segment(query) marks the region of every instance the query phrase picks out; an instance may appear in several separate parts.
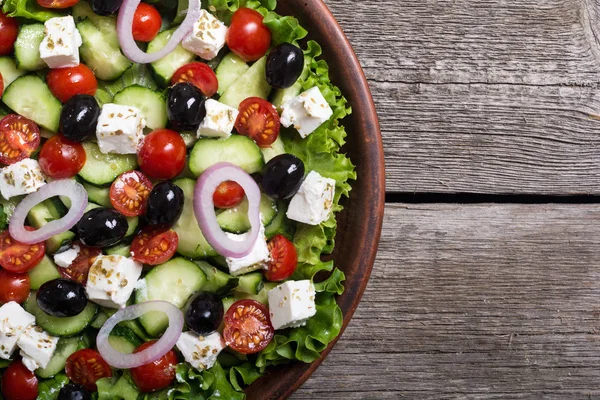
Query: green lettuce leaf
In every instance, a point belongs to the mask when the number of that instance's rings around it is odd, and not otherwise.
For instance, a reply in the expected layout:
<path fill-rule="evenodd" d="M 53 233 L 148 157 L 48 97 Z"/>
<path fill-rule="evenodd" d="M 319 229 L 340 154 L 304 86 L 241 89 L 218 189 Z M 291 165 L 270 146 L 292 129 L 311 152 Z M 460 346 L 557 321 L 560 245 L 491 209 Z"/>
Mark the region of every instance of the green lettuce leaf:
<path fill-rule="evenodd" d="M 233 13 L 242 7 L 247 7 L 258 11 L 265 15 L 270 11 L 272 11 L 276 8 L 277 2 L 276 0 L 206 0 L 206 8 L 229 26 Z"/>
<path fill-rule="evenodd" d="M 0 204 L 0 230 L 3 230 L 7 228 L 8 224 L 8 217 L 4 210 L 4 206 Z M 1 368 L 1 364 L 0 366 Z"/>
<path fill-rule="evenodd" d="M 300 24 L 296 18 L 288 16 L 281 16 L 274 12 L 268 12 L 265 16 L 263 23 L 272 31 L 272 45 L 276 46 L 282 43 L 292 43 L 297 45 L 298 41 L 306 37 L 308 33 Z"/>
<path fill-rule="evenodd" d="M 321 262 L 314 265 L 310 264 L 301 264 L 295 271 L 292 279 L 296 280 L 309 279 L 315 283 L 315 290 L 318 292 L 326 292 L 339 295 L 343 294 L 344 290 L 343 282 L 345 281 L 345 274 L 337 268 L 334 269 L 333 261 L 326 262 Z M 319 281 L 316 279 L 319 272 L 332 272 L 325 280 Z"/>
<path fill-rule="evenodd" d="M 62 374 L 58 374 L 53 378 L 39 381 L 38 386 L 38 395 L 37 400 L 56 400 L 61 388 L 69 382 L 69 380 L 66 375 Z"/>
<path fill-rule="evenodd" d="M 131 379 L 129 371 L 124 371 L 122 376 L 115 375 L 111 378 L 103 378 L 97 381 L 98 391 L 98 400 L 136 400 L 141 392 L 138 389 Z"/>
<path fill-rule="evenodd" d="M 2 8 L 3 12 L 11 17 L 19 17 L 44 22 L 52 18 L 64 16 L 67 13 L 50 10 L 39 6 L 36 0 L 5 0 Z"/>
<path fill-rule="evenodd" d="M 238 391 L 242 391 L 244 386 L 248 386 L 254 382 L 262 376 L 260 369 L 256 367 L 255 362 L 250 362 L 250 361 L 238 366 L 231 367 L 229 371 L 229 380 L 234 389 Z"/>

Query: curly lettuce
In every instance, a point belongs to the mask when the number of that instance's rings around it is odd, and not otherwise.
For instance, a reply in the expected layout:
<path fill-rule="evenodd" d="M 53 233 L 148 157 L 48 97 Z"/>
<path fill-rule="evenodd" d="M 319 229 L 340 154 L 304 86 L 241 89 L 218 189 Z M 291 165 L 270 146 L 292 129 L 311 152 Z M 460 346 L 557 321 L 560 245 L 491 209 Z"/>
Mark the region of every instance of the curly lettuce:
<path fill-rule="evenodd" d="M 61 388 L 66 385 L 69 381 L 68 377 L 63 374 L 57 374 L 56 376 L 50 379 L 42 380 L 38 383 L 38 395 L 37 400 L 56 400 Z"/>
<path fill-rule="evenodd" d="M 2 10 L 4 13 L 11 17 L 18 17 L 44 22 L 55 17 L 61 17 L 65 15 L 65 12 L 61 12 L 41 7 L 36 0 L 5 0 Z"/>

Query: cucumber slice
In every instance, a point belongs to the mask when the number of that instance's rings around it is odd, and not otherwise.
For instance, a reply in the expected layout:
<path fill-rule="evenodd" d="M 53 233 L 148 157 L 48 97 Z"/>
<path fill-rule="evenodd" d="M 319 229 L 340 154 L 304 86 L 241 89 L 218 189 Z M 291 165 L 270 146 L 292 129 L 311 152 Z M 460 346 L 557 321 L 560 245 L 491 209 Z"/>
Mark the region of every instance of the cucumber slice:
<path fill-rule="evenodd" d="M 114 96 L 113 103 L 128 106 L 135 107 L 139 109 L 146 120 L 146 126 L 151 129 L 165 128 L 168 122 L 166 98 L 162 95 L 164 94 L 136 85 L 125 88 Z"/>
<path fill-rule="evenodd" d="M 195 54 L 183 48 L 181 44 L 179 44 L 174 51 L 157 61 L 151 64 L 157 83 L 164 87 L 168 86 L 174 73 L 182 66 L 190 62 L 195 58 Z M 174 30 L 169 30 L 162 32 L 153 40 L 148 45 L 147 52 L 152 53 L 158 51 L 164 47 L 174 33 Z"/>
<path fill-rule="evenodd" d="M 52 93 L 43 79 L 36 75 L 26 75 L 18 78 L 8 86 L 2 98 L 3 102 L 14 111 L 19 114 L 34 121 L 39 125 L 53 132 L 57 132 L 59 127 L 59 123 L 62 107 L 61 103 Z"/>
<path fill-rule="evenodd" d="M 80 54 L 84 63 L 93 70 L 97 78 L 103 80 L 113 80 L 119 78 L 131 65 L 131 61 L 126 58 L 121 52 L 119 46 L 114 44 L 113 34 L 116 35 L 116 20 L 104 20 L 107 28 L 98 29 L 91 20 L 86 19 L 76 24 L 81 35 L 83 43 L 80 49 Z M 112 29 L 112 35 L 106 31 Z"/>
<path fill-rule="evenodd" d="M 126 244 L 120 244 L 113 247 L 106 249 L 105 250 L 106 254 L 109 255 L 119 255 L 125 257 L 131 257 L 130 249 L 130 245 Z"/>
<path fill-rule="evenodd" d="M 153 268 L 145 277 L 146 288 L 136 291 L 135 298 L 135 303 L 141 303 L 153 300 L 160 300 L 167 301 L 179 308 L 183 307 L 193 293 L 201 289 L 207 280 L 203 271 L 194 263 L 182 258 L 175 258 L 166 263 Z M 156 312 L 149 312 L 138 319 L 150 336 L 157 336 L 168 326 L 168 319 L 164 314 Z"/>
<path fill-rule="evenodd" d="M 152 74 L 146 65 L 134 63 L 121 77 L 116 80 L 109 82 L 99 81 L 95 97 L 101 106 L 108 103 L 112 103 L 115 95 L 124 89 L 130 86 L 138 85 L 155 91 L 158 87 L 152 78 Z"/>
<path fill-rule="evenodd" d="M 224 231 L 234 233 L 242 233 L 248 231 L 251 227 L 248 218 L 248 200 L 245 198 L 237 207 L 225 210 L 217 216 L 217 220 L 220 226 Z M 275 201 L 263 194 L 261 198 L 260 207 L 260 211 L 262 215 L 262 222 L 265 226 L 270 224 L 277 214 L 277 209 Z"/>
<path fill-rule="evenodd" d="M 110 317 L 111 316 L 117 311 L 104 308 L 100 308 L 98 312 L 93 320 L 90 324 L 91 327 L 96 329 L 100 329 Z"/>
<path fill-rule="evenodd" d="M 196 261 L 196 263 L 202 270 L 205 274 L 207 279 L 206 282 L 202 288 L 203 290 L 213 292 L 219 295 L 225 295 L 232 289 L 238 286 L 239 278 L 230 275 L 203 261 Z"/>
<path fill-rule="evenodd" d="M 3 78 L 5 88 L 9 86 L 12 82 L 21 76 L 23 76 L 26 72 L 21 70 L 17 68 L 16 63 L 14 59 L 10 57 L 0 57 L 0 73 Z"/>
<path fill-rule="evenodd" d="M 105 154 L 101 152 L 97 144 L 87 141 L 82 144 L 86 153 L 86 162 L 79 174 L 79 176 L 89 183 L 99 186 L 111 184 L 120 174 L 138 168 L 137 159 L 136 155 Z"/>
<path fill-rule="evenodd" d="M 238 135 L 233 135 L 228 138 L 224 139 L 202 138 L 198 140 L 191 151 L 189 165 L 191 172 L 197 177 L 201 175 L 206 169 L 215 164 L 221 162 L 228 162 L 238 166 L 250 174 L 261 171 L 264 166 L 263 158 L 259 148 L 256 143 L 246 136 Z"/>
<path fill-rule="evenodd" d="M 62 371 L 65 367 L 68 357 L 74 353 L 80 348 L 81 340 L 79 337 L 71 337 L 67 338 L 59 338 L 55 352 L 46 368 L 34 370 L 36 375 L 41 378 L 50 378 Z"/>
<path fill-rule="evenodd" d="M 198 225 L 193 206 L 193 195 L 195 184 L 195 180 L 184 178 L 173 182 L 184 191 L 184 205 L 182 215 L 173 227 L 179 238 L 179 242 L 177 252 L 182 255 L 194 259 L 208 257 L 217 255 L 217 252 L 208 243 Z"/>
<path fill-rule="evenodd" d="M 272 143 L 270 147 L 262 148 L 260 149 L 263 156 L 264 162 L 267 163 L 273 158 L 279 155 L 286 153 L 284 143 L 279 135 L 276 140 Z"/>
<path fill-rule="evenodd" d="M 113 207 L 110 201 L 110 188 L 106 187 L 101 188 L 90 184 L 86 182 L 82 182 L 82 186 L 84 187 L 88 194 L 89 201 L 96 203 L 104 207 L 111 208 Z"/>
<path fill-rule="evenodd" d="M 46 64 L 42 59 L 40 55 L 39 47 L 45 36 L 45 28 L 43 24 L 31 24 L 27 25 L 22 25 L 14 45 L 15 53 L 15 58 L 19 69 L 30 71 L 35 71 L 47 68 Z"/>
<path fill-rule="evenodd" d="M 142 342 L 133 331 L 123 326 L 117 325 L 112 331 L 109 336 L 108 341 L 114 349 L 122 353 L 127 354 L 132 354 L 137 347 L 142 344 Z"/>
<path fill-rule="evenodd" d="M 32 291 L 29 297 L 26 301 L 24 305 L 25 310 L 35 316 L 37 324 L 53 336 L 72 336 L 80 332 L 87 327 L 96 315 L 97 307 L 94 303 L 89 302 L 81 313 L 75 316 L 62 318 L 51 316 L 47 314 L 37 306 L 36 293 Z"/>
<path fill-rule="evenodd" d="M 230 51 L 222 60 L 215 71 L 218 81 L 218 93 L 220 97 L 237 79 L 238 79 L 250 68 L 246 62 L 234 53 Z"/>
<path fill-rule="evenodd" d="M 29 277 L 30 281 L 31 290 L 37 290 L 45 283 L 52 280 L 57 279 L 61 277 L 56 266 L 50 259 L 46 254 L 38 265 L 28 272 Z"/>
<path fill-rule="evenodd" d="M 238 285 L 235 290 L 239 292 L 256 295 L 263 289 L 264 285 L 263 276 L 262 272 L 257 271 L 240 276 Z"/>
<path fill-rule="evenodd" d="M 259 97 L 265 99 L 267 99 L 271 91 L 271 87 L 266 80 L 265 72 L 267 57 L 265 56 L 257 61 L 241 76 L 232 84 L 225 91 L 219 100 L 220 102 L 237 109 L 242 101 L 250 97 Z"/>
<path fill-rule="evenodd" d="M 61 218 L 64 214 L 59 214 L 55 205 L 54 204 L 52 199 L 47 200 L 38 204 L 31 209 L 27 217 L 29 224 L 35 228 L 38 229 L 50 222 Z M 65 231 L 46 240 L 46 252 L 49 254 L 54 254 L 64 245 L 72 241 L 75 235 L 72 231 Z"/>
<path fill-rule="evenodd" d="M 278 201 L 276 206 L 277 208 L 277 214 L 273 219 L 270 224 L 265 227 L 265 236 L 270 239 L 277 234 L 281 234 L 292 241 L 295 233 L 296 226 L 295 222 L 288 219 L 286 215 L 287 209 L 287 204 L 283 201 Z"/>
<path fill-rule="evenodd" d="M 276 287 L 278 283 L 274 282 L 263 282 L 264 284 L 260 291 L 256 294 L 252 294 L 236 290 L 233 293 L 235 301 L 237 301 L 245 299 L 249 299 L 257 301 L 267 306 L 268 306 L 268 291 Z"/>
<path fill-rule="evenodd" d="M 119 40 L 116 29 L 116 16 L 102 16 L 95 13 L 87 1 L 81 1 L 72 8 L 73 17 L 75 18 L 77 22 L 87 19 L 92 23 L 95 28 L 99 30 L 108 44 L 115 48 L 120 48 Z"/>

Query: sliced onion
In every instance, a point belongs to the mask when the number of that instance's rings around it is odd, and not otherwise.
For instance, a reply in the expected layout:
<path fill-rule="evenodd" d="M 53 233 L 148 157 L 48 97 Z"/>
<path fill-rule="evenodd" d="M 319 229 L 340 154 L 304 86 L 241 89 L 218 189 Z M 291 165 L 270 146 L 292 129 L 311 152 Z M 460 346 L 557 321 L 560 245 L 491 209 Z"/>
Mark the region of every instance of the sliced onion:
<path fill-rule="evenodd" d="M 177 307 L 170 303 L 165 301 L 151 301 L 130 306 L 120 310 L 107 320 L 99 332 L 96 341 L 97 349 L 108 364 L 115 368 L 124 369 L 134 368 L 154 362 L 169 352 L 175 345 L 181 335 L 184 323 L 183 313 Z M 169 321 L 169 325 L 167 330 L 157 342 L 148 348 L 140 352 L 132 354 L 125 354 L 118 351 L 113 348 L 108 341 L 110 333 L 118 323 L 138 318 L 146 313 L 156 311 L 166 313 Z"/>
<path fill-rule="evenodd" d="M 194 194 L 194 208 L 196 217 L 202 232 L 210 245 L 222 256 L 234 258 L 242 258 L 250 253 L 258 237 L 261 224 L 259 207 L 261 198 L 260 189 L 252 177 L 240 168 L 230 163 L 222 162 L 210 167 L 202 173 L 196 184 Z M 229 180 L 237 182 L 244 190 L 249 203 L 248 210 L 248 216 L 251 227 L 249 235 L 242 241 L 237 241 L 227 237 L 218 224 L 214 208 L 213 195 L 217 187 L 223 182 Z"/>
<path fill-rule="evenodd" d="M 154 53 L 149 54 L 141 50 L 136 43 L 133 37 L 132 29 L 134 16 L 136 9 L 142 0 L 124 0 L 120 8 L 117 20 L 117 31 L 121 49 L 127 58 L 134 62 L 144 64 L 154 62 L 164 57 L 172 52 L 178 45 L 193 29 L 193 25 L 200 15 L 201 8 L 201 4 L 200 0 L 190 0 L 188 11 L 186 17 L 179 27 L 172 35 L 167 44 L 160 50 Z"/>
<path fill-rule="evenodd" d="M 53 236 L 64 232 L 76 225 L 83 215 L 88 202 L 88 197 L 87 192 L 82 185 L 73 180 L 67 179 L 63 179 L 48 183 L 41 187 L 38 191 L 27 196 L 19 203 L 10 219 L 9 228 L 10 236 L 17 241 L 26 244 L 33 244 L 45 241 Z M 46 200 L 56 196 L 64 196 L 70 199 L 71 203 L 69 211 L 63 218 L 49 222 L 41 228 L 35 231 L 29 231 L 25 229 L 25 222 L 28 214 L 33 207 Z"/>

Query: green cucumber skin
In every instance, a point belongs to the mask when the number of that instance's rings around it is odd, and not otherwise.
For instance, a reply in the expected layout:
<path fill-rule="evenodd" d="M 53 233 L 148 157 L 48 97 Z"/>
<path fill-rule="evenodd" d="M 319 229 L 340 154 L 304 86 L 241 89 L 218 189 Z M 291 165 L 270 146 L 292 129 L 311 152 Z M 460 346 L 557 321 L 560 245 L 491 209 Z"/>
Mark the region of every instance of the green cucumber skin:
<path fill-rule="evenodd" d="M 231 51 L 230 53 L 226 54 L 215 70 L 218 82 L 218 95 L 220 96 L 238 79 L 250 68 L 241 58 Z"/>
<path fill-rule="evenodd" d="M 43 69 L 47 67 L 46 63 L 41 59 L 39 47 L 44 38 L 44 31 L 45 29 L 43 24 L 28 24 L 21 26 L 16 40 L 14 45 L 15 49 L 15 57 L 18 69 L 29 71 L 35 71 Z"/>

